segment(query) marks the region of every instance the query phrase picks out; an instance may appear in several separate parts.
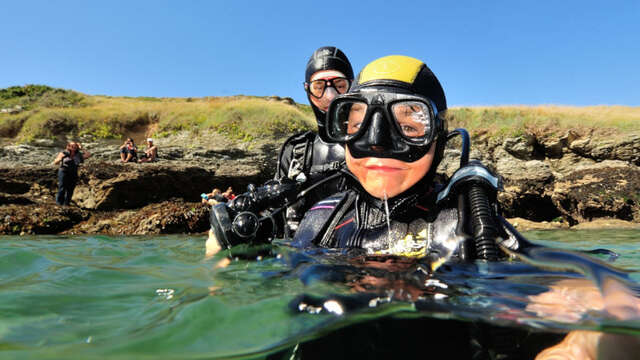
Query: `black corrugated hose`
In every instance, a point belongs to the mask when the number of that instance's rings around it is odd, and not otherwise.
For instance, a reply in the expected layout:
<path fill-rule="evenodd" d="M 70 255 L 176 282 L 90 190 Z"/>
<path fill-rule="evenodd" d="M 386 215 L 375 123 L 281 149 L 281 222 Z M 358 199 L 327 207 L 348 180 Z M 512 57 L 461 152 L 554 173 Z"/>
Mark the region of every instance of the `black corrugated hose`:
<path fill-rule="evenodd" d="M 476 255 L 478 259 L 490 261 L 498 261 L 499 251 L 496 244 L 496 240 L 498 236 L 498 231 L 486 191 L 480 184 L 471 184 L 469 188 L 468 196 L 469 200 L 471 215 L 473 235 L 476 249 Z"/>

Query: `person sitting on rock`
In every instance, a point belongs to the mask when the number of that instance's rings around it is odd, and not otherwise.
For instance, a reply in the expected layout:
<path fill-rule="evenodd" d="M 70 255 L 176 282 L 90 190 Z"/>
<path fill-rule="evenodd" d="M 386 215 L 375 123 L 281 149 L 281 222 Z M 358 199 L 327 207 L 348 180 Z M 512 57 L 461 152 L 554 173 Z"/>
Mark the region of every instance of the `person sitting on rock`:
<path fill-rule="evenodd" d="M 233 191 L 232 187 L 228 187 L 227 189 L 222 195 L 229 200 L 229 201 L 234 199 L 236 196 L 233 192 Z"/>
<path fill-rule="evenodd" d="M 121 161 L 124 163 L 129 162 L 137 162 L 138 159 L 137 154 L 137 148 L 132 138 L 127 138 L 123 145 L 121 145 L 120 150 Z"/>
<path fill-rule="evenodd" d="M 80 143 L 74 142 L 69 142 L 66 146 L 65 151 L 60 152 L 56 157 L 53 163 L 57 165 L 60 164 L 58 171 L 58 191 L 56 197 L 56 203 L 59 205 L 69 205 L 78 179 L 78 165 L 92 155 L 88 151 L 82 152 L 80 151 L 82 148 Z"/>
<path fill-rule="evenodd" d="M 211 193 L 205 194 L 206 193 L 201 194 L 203 204 L 214 205 L 225 202 L 229 201 L 228 200 L 223 194 L 220 189 L 216 188 L 214 188 Z"/>
<path fill-rule="evenodd" d="M 144 153 L 142 153 L 139 162 L 141 163 L 148 162 L 154 162 L 157 156 L 157 146 L 153 144 L 153 139 L 151 138 L 147 138 L 146 142 L 146 149 Z"/>

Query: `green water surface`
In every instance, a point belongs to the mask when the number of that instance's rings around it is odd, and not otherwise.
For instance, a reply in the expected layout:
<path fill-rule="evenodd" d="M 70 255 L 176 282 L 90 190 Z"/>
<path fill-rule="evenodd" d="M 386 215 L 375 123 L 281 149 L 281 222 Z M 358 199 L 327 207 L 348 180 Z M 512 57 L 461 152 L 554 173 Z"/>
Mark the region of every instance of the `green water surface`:
<path fill-rule="evenodd" d="M 85 359 L 89 358 L 112 359 L 147 358 L 164 359 L 217 358 L 258 358 L 354 322 L 370 321 L 388 314 L 417 313 L 411 302 L 395 301 L 372 309 L 352 311 L 342 314 L 297 312 L 290 306 L 300 294 L 351 294 L 352 290 L 340 282 L 302 279 L 303 270 L 297 270 L 295 250 L 278 246 L 269 252 L 239 257 L 224 268 L 215 267 L 224 255 L 204 259 L 204 236 L 175 235 L 150 237 L 62 236 L 0 237 L 0 359 Z M 526 233 L 530 239 L 546 245 L 577 249 L 607 248 L 621 254 L 613 265 L 630 271 L 632 280 L 640 281 L 640 233 L 636 230 L 609 230 L 605 231 L 543 231 Z M 491 277 L 474 285 L 473 296 L 461 291 L 451 318 L 476 318 L 497 313 L 496 303 L 479 300 L 499 298 L 503 288 L 493 288 Z M 540 273 L 534 279 L 524 275 L 511 282 L 519 284 L 508 289 L 510 298 L 525 286 L 539 286 Z M 604 328 L 608 318 L 595 316 L 588 321 L 593 328 Z M 640 334 L 640 324 L 629 322 L 623 326 Z M 572 324 L 560 324 L 563 329 L 572 329 Z M 460 312 L 460 307 L 468 307 L 468 311 Z M 440 311 L 439 318 L 448 315 Z M 583 323 L 575 326 L 585 328 Z"/>

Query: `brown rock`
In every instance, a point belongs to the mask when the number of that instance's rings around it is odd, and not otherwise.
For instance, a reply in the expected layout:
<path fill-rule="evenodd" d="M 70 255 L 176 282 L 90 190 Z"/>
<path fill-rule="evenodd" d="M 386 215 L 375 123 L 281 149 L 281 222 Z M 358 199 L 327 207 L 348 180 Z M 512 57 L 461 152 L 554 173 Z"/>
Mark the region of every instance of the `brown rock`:
<path fill-rule="evenodd" d="M 71 228 L 76 224 L 90 216 L 87 212 L 76 207 L 65 206 L 61 206 L 53 204 L 33 204 L 29 205 L 10 205 L 0 206 L 0 234 L 17 235 L 22 233 L 27 234 L 55 234 Z"/>
<path fill-rule="evenodd" d="M 521 136 L 516 138 L 505 138 L 503 144 L 503 148 L 509 153 L 519 159 L 527 160 L 531 160 L 534 153 L 534 146 L 536 143 L 536 139 L 534 135 L 530 134 L 525 134 Z"/>
<path fill-rule="evenodd" d="M 605 161 L 593 165 L 581 167 L 554 184 L 552 199 L 554 203 L 568 222 L 573 225 L 602 217 L 613 218 L 630 221 L 640 221 L 640 169 L 620 161 Z"/>
<path fill-rule="evenodd" d="M 565 222 L 557 221 L 548 222 L 548 221 L 537 222 L 522 218 L 511 218 L 507 219 L 516 229 L 520 231 L 541 230 L 545 230 L 568 229 L 569 225 Z"/>
<path fill-rule="evenodd" d="M 195 233 L 201 233 L 209 230 L 209 207 L 198 203 L 185 202 L 180 199 L 173 200 L 145 206 L 140 209 L 105 213 L 97 213 L 86 221 L 79 223 L 71 229 L 67 230 L 68 233 L 92 233 L 137 235 L 148 234 Z"/>
<path fill-rule="evenodd" d="M 619 219 L 597 219 L 592 221 L 588 222 L 581 223 L 571 227 L 571 229 L 581 230 L 586 229 L 640 229 L 640 223 L 621 220 Z"/>

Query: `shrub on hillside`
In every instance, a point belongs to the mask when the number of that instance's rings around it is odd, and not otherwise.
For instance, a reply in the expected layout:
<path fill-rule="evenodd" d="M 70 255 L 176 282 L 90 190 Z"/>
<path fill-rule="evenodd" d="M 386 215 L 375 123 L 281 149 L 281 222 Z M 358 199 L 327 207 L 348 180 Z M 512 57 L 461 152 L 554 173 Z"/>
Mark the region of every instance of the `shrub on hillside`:
<path fill-rule="evenodd" d="M 26 85 L 24 86 L 15 86 L 3 89 L 0 89 L 0 108 L 9 108 L 19 106 L 26 110 L 38 107 L 45 107 L 50 108 L 57 107 L 61 107 L 65 108 L 72 107 L 86 106 L 86 97 L 83 95 L 74 91 L 50 87 L 45 85 Z"/>

